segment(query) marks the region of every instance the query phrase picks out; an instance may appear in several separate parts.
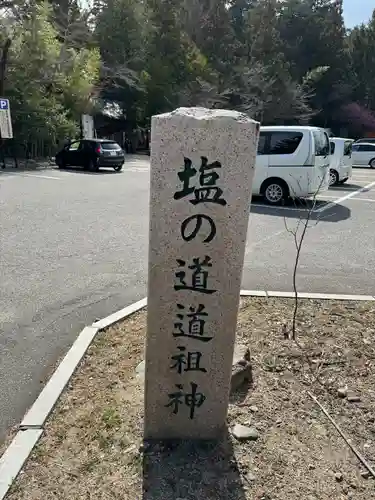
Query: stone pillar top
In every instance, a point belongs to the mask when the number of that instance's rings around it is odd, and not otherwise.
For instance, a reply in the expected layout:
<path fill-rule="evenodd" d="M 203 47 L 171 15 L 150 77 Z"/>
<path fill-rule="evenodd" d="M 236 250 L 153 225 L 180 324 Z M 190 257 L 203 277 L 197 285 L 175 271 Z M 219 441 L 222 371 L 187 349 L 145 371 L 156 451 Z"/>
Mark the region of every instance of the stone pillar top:
<path fill-rule="evenodd" d="M 238 122 L 249 123 L 259 123 L 254 120 L 244 113 L 239 112 L 231 110 L 223 109 L 210 109 L 202 107 L 180 107 L 173 111 L 167 113 L 156 115 L 155 118 L 160 118 L 177 117 L 175 116 L 183 117 L 187 117 L 192 118 L 198 120 L 214 120 L 216 121 L 222 118 L 227 120 L 232 119 Z"/>

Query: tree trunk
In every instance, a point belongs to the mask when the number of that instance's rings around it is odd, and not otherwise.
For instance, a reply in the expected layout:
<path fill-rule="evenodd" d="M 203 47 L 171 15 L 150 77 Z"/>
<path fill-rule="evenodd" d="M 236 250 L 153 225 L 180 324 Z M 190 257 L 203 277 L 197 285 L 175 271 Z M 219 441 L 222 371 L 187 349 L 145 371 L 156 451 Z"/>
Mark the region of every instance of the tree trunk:
<path fill-rule="evenodd" d="M 1 52 L 0 67 L 0 97 L 4 97 L 4 92 L 6 73 L 8 57 L 9 50 L 11 46 L 12 41 L 9 37 L 5 42 Z"/>
<path fill-rule="evenodd" d="M 7 38 L 5 42 L 1 52 L 0 67 L 0 97 L 4 97 L 4 93 L 6 73 L 7 63 L 9 50 L 12 42 L 11 38 Z M 1 168 L 5 168 L 5 158 L 3 149 L 4 145 L 4 141 L 1 137 L 1 130 L 0 133 L 0 142 L 1 164 Z"/>

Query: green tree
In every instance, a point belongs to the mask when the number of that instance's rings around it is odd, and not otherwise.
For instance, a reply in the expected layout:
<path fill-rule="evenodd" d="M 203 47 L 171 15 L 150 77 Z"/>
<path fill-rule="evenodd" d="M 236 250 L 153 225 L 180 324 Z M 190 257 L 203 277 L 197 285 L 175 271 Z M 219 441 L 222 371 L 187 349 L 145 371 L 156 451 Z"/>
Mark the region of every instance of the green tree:
<path fill-rule="evenodd" d="M 278 2 L 274 0 L 253 1 L 247 0 L 233 0 L 231 6 L 232 25 L 239 43 L 233 44 L 236 64 L 231 73 L 236 91 L 232 93 L 229 104 L 237 109 L 243 109 L 266 124 L 273 123 L 306 122 L 311 114 L 302 86 L 291 78 L 288 62 L 283 52 L 283 46 L 278 27 Z"/>
<path fill-rule="evenodd" d="M 147 4 L 149 18 L 148 23 L 149 28 L 147 41 L 146 64 L 146 74 L 147 102 L 146 115 L 150 117 L 154 114 L 172 109 L 189 101 L 194 94 L 198 97 L 199 91 L 199 78 L 203 82 L 211 77 L 211 72 L 208 66 L 206 57 L 184 29 L 183 23 L 184 13 L 184 0 L 149 0 Z"/>
<path fill-rule="evenodd" d="M 328 127 L 337 124 L 338 116 L 338 111 L 349 98 L 351 90 L 347 80 L 347 70 L 349 62 L 345 48 L 345 38 L 346 34 L 343 18 L 343 9 L 342 0 L 287 0 L 279 5 L 278 26 L 285 56 L 288 61 L 292 78 L 301 84 L 305 85 L 310 96 L 308 101 L 315 113 L 313 120 L 317 125 Z"/>
<path fill-rule="evenodd" d="M 350 68 L 352 73 L 353 93 L 354 100 L 360 103 L 368 109 L 375 111 L 375 89 L 373 84 L 375 76 L 375 9 L 372 18 L 367 25 L 363 24 L 353 29 L 349 34 L 347 39 L 348 51 L 350 59 Z"/>
<path fill-rule="evenodd" d="M 55 144 L 59 139 L 76 134 L 80 115 L 90 108 L 90 98 L 98 75 L 99 63 L 99 53 L 95 50 L 67 48 L 62 52 L 62 44 L 58 39 L 58 33 L 51 22 L 51 9 L 45 2 L 34 7 L 30 13 L 14 30 L 5 85 L 5 95 L 11 100 L 14 135 L 18 142 L 26 143 L 34 140 L 43 139 L 48 144 Z"/>

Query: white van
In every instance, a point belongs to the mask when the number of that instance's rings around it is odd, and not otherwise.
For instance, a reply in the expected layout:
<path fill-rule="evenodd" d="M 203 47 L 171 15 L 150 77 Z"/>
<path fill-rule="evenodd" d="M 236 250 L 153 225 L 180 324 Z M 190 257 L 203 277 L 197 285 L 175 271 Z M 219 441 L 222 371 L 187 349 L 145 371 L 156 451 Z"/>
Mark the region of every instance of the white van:
<path fill-rule="evenodd" d="M 352 148 L 353 140 L 344 138 L 330 137 L 330 151 L 331 155 L 330 166 L 330 176 L 329 185 L 331 186 L 344 183 L 352 176 Z"/>
<path fill-rule="evenodd" d="M 253 195 L 262 195 L 266 202 L 273 205 L 279 204 L 288 198 L 308 197 L 327 190 L 329 186 L 329 179 L 330 149 L 328 136 L 324 130 L 316 127 L 300 126 L 262 126 L 260 130 L 258 149 L 253 184 Z"/>

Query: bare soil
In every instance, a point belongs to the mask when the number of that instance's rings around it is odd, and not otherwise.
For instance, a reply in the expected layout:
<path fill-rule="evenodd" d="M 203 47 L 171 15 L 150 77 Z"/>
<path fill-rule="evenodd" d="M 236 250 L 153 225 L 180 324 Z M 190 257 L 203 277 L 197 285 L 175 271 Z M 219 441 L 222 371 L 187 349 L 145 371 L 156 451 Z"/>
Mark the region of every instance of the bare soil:
<path fill-rule="evenodd" d="M 309 391 L 317 398 L 373 467 L 375 463 L 375 354 L 374 332 L 375 302 L 345 302 L 300 300 L 296 343 L 283 337 L 290 327 L 294 304 L 293 300 L 250 298 L 241 301 L 237 333 L 237 342 L 249 345 L 253 369 L 253 384 L 232 395 L 228 416 L 228 432 L 219 443 L 179 443 L 146 447 L 142 442 L 143 389 L 134 369 L 143 358 L 145 331 L 145 311 L 136 314 L 120 324 L 101 333 L 91 348 L 46 426 L 45 434 L 8 496 L 9 500 L 95 499 L 148 500 L 312 500 L 375 499 L 375 480 L 365 473 L 365 469 L 314 401 L 308 395 Z M 237 441 L 229 431 L 237 422 L 259 430 L 259 438 L 255 441 Z M 338 394 L 338 388 L 346 388 L 360 401 L 352 402 Z"/>

